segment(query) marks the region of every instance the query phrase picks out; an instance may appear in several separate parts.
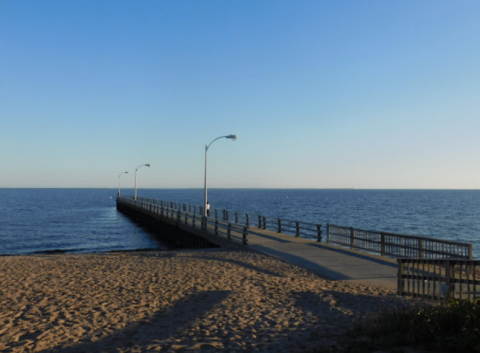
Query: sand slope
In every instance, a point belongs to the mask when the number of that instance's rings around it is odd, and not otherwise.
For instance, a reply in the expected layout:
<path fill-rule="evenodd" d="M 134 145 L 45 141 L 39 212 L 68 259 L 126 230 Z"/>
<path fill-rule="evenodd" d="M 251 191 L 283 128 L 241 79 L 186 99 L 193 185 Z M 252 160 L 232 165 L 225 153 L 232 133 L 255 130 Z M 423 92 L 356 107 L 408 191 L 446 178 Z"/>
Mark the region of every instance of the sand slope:
<path fill-rule="evenodd" d="M 152 351 L 173 352 L 192 351 L 301 352 L 320 344 L 326 345 L 335 344 L 351 325 L 352 320 L 383 308 L 401 304 L 402 300 L 389 291 L 377 288 L 324 280 L 306 270 L 274 258 L 252 252 L 216 250 L 197 251 L 21 256 L 0 257 L 0 352 L 39 352 L 43 351 L 82 352 L 139 352 Z"/>

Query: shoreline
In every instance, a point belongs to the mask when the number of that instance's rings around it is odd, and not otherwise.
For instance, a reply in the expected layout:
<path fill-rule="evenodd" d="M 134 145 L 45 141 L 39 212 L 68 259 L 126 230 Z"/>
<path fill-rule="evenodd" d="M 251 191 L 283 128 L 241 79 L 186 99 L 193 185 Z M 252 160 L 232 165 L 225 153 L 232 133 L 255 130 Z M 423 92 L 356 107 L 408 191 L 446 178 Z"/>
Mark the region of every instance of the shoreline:
<path fill-rule="evenodd" d="M 0 305 L 0 350 L 12 352 L 45 351 L 79 352 L 86 351 L 120 352 L 161 351 L 177 352 L 201 350 L 205 352 L 233 351 L 260 352 L 271 350 L 278 352 L 306 352 L 315 347 L 341 345 L 343 337 L 356 321 L 381 310 L 405 305 L 409 301 L 384 288 L 326 280 L 307 270 L 272 257 L 249 251 L 216 248 L 204 250 L 140 251 L 98 253 L 45 254 L 0 256 Z"/>

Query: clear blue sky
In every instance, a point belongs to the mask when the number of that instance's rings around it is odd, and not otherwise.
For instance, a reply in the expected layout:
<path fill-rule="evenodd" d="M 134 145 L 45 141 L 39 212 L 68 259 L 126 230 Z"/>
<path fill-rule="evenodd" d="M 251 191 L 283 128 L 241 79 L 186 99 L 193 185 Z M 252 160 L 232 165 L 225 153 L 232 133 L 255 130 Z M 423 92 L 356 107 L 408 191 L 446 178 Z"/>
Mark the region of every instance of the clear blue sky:
<path fill-rule="evenodd" d="M 121 1 L 1 0 L 0 11 L 0 187 L 117 187 L 119 173 L 129 170 L 130 174 L 122 176 L 122 185 L 133 188 L 135 167 L 150 162 L 152 167 L 138 170 L 139 187 L 203 187 L 205 144 L 221 135 L 238 134 L 238 141 L 218 140 L 209 151 L 209 187 L 331 188 L 480 188 L 480 2 L 471 0 L 352 1 L 208 0 Z"/>

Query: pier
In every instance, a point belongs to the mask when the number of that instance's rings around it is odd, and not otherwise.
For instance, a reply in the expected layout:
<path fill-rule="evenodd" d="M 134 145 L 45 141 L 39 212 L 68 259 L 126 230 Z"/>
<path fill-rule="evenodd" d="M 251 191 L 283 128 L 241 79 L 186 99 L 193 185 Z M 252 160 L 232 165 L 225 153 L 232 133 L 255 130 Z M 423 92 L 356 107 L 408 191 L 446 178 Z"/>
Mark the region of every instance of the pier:
<path fill-rule="evenodd" d="M 168 201 L 145 198 L 117 197 L 117 206 L 120 211 L 141 218 L 167 236 L 167 239 L 175 241 L 177 245 L 196 248 L 215 247 L 241 247 L 273 256 L 308 269 L 327 279 L 385 287 L 404 295 L 420 296 L 419 284 L 409 286 L 416 272 L 404 263 L 396 259 L 420 259 L 423 264 L 453 258 L 468 261 L 472 258 L 472 244 L 376 231 L 368 231 L 328 224 L 324 225 L 304 222 L 271 218 L 226 210 L 212 209 L 209 217 L 203 217 L 203 207 Z M 435 283 L 436 279 L 443 280 L 433 275 L 429 277 L 432 283 L 434 293 L 433 298 L 455 294 L 455 289 L 448 291 L 442 283 Z M 424 297 L 433 296 L 423 289 Z M 477 282 L 473 283 L 470 275 L 469 280 L 475 288 Z M 416 289 L 409 292 L 410 287 Z"/>

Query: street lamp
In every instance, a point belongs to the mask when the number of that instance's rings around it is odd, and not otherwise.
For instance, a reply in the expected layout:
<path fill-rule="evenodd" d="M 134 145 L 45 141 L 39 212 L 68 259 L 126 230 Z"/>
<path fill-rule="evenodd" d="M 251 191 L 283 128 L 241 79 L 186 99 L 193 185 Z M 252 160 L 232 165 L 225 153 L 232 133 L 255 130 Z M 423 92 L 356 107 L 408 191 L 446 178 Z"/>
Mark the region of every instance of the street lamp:
<path fill-rule="evenodd" d="M 128 174 L 128 171 L 124 172 L 119 175 L 119 185 L 118 196 L 120 196 L 120 179 L 121 175 L 126 174 Z"/>
<path fill-rule="evenodd" d="M 208 150 L 212 143 L 221 138 L 225 138 L 233 140 L 233 141 L 237 139 L 237 135 L 230 134 L 232 135 L 222 136 L 221 136 L 213 140 L 210 144 L 205 146 L 205 170 L 204 189 L 204 216 L 207 217 L 207 164 Z"/>
<path fill-rule="evenodd" d="M 150 167 L 150 164 L 143 164 L 141 165 L 135 169 L 135 195 L 134 199 L 137 200 L 137 171 L 140 167 L 145 166 Z"/>

